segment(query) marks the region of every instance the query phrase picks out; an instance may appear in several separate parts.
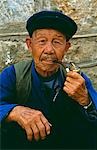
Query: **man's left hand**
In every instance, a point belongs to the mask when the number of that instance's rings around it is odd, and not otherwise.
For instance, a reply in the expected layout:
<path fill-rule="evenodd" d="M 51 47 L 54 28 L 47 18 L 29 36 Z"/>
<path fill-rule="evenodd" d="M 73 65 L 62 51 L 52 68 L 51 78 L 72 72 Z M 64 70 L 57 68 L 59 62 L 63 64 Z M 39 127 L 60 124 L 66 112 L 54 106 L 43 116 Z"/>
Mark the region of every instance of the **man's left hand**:
<path fill-rule="evenodd" d="M 88 92 L 86 87 L 84 78 L 78 73 L 74 71 L 70 71 L 67 73 L 66 80 L 64 83 L 63 91 L 64 90 L 71 98 L 72 96 L 72 100 L 73 99 L 79 103 L 80 105 L 85 106 L 89 104 L 89 99 Z"/>

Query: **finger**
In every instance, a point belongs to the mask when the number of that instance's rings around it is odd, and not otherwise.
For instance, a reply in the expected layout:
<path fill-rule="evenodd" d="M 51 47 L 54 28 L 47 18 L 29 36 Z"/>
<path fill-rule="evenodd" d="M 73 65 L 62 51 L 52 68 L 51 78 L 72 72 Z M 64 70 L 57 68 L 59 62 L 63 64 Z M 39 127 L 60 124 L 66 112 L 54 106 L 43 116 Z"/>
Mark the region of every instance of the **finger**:
<path fill-rule="evenodd" d="M 33 132 L 31 128 L 26 126 L 25 130 L 27 135 L 27 139 L 30 141 L 32 141 L 33 136 Z"/>
<path fill-rule="evenodd" d="M 77 92 L 65 86 L 64 85 L 63 89 L 68 95 L 69 96 L 76 100 L 76 101 L 80 101 L 78 99 L 83 96 L 83 92 L 82 94 L 79 90 L 79 93 L 77 90 Z"/>
<path fill-rule="evenodd" d="M 74 97 L 75 96 L 78 94 L 75 95 L 75 93 L 72 89 L 65 86 L 64 85 L 63 90 L 69 95 L 67 96 L 71 96 L 73 99 Z"/>
<path fill-rule="evenodd" d="M 76 78 L 74 79 L 81 78 L 83 77 L 78 73 L 74 71 L 70 71 L 67 73 L 67 77 Z"/>
<path fill-rule="evenodd" d="M 77 83 L 73 84 L 66 81 L 65 81 L 64 85 L 63 90 L 65 90 L 65 92 L 72 96 L 80 92 L 80 87 L 82 86 Z"/>
<path fill-rule="evenodd" d="M 74 89 L 75 87 L 75 85 L 67 81 L 65 81 L 64 86 L 68 88 L 69 89 Z"/>
<path fill-rule="evenodd" d="M 39 130 L 41 139 L 45 139 L 46 135 L 46 130 L 44 125 L 41 120 L 37 122 L 36 123 L 36 124 Z"/>
<path fill-rule="evenodd" d="M 37 126 L 35 125 L 37 124 L 33 124 L 32 126 L 31 124 L 32 131 L 33 129 L 34 138 L 37 142 L 38 141 L 40 137 L 39 132 L 39 130 Z"/>
<path fill-rule="evenodd" d="M 84 85 L 84 80 L 82 79 L 77 80 L 71 79 L 69 78 L 71 77 L 67 77 L 66 81 L 64 82 L 64 86 L 67 86 L 69 89 L 69 87 L 75 90 L 77 90 L 81 89 Z"/>
<path fill-rule="evenodd" d="M 80 83 L 78 84 L 83 84 L 83 79 L 81 78 L 76 78 L 68 77 L 67 75 L 66 80 L 66 81 L 72 84 L 72 85 L 75 84 L 73 85 Z"/>
<path fill-rule="evenodd" d="M 49 121 L 48 123 L 51 128 L 52 126 L 52 125 Z"/>
<path fill-rule="evenodd" d="M 66 78 L 66 82 L 67 81 L 71 83 L 73 83 L 75 80 L 72 78 L 67 76 Z"/>
<path fill-rule="evenodd" d="M 50 133 L 50 127 L 52 126 L 44 116 L 42 114 L 41 119 L 41 120 L 45 126 L 46 134 L 49 135 Z"/>

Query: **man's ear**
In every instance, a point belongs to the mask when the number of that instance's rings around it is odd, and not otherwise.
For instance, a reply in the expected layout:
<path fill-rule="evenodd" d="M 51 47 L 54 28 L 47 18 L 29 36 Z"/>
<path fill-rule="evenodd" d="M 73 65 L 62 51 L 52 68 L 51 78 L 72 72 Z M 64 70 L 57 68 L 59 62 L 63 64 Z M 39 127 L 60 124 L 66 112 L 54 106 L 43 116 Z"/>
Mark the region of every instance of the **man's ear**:
<path fill-rule="evenodd" d="M 32 44 L 30 36 L 27 36 L 26 39 L 26 44 L 29 50 L 32 51 L 32 47 L 31 44 Z"/>
<path fill-rule="evenodd" d="M 68 51 L 68 50 L 71 46 L 71 45 L 70 41 L 67 41 L 66 44 L 65 50 Z"/>

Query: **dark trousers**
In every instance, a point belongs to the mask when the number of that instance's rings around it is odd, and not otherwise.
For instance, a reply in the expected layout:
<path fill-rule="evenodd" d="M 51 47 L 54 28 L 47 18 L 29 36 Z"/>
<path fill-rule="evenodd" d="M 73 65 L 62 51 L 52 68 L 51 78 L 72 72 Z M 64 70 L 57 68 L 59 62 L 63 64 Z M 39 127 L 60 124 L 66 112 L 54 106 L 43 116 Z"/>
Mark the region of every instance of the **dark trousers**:
<path fill-rule="evenodd" d="M 71 125 L 65 124 L 65 126 L 60 124 L 61 125 L 52 127 L 52 131 L 50 135 L 45 138 L 47 139 L 43 140 L 36 141 L 32 140 L 31 142 L 27 140 L 26 134 L 24 130 L 18 125 L 15 123 L 9 123 L 7 127 L 8 128 L 2 129 L 1 134 L 1 149 L 96 149 L 97 144 L 96 133 L 93 128 L 92 129 L 89 125 L 87 129 L 82 127 L 81 129 L 80 125 L 76 125 L 76 126 L 72 124 Z"/>

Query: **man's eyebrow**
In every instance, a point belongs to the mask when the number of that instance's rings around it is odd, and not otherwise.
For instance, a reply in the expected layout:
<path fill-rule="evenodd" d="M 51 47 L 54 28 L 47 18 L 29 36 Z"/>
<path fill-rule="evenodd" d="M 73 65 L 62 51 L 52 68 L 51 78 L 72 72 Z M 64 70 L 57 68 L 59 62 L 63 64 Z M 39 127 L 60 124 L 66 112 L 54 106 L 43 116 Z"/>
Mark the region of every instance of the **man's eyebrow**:
<path fill-rule="evenodd" d="M 60 38 L 64 38 L 65 36 L 57 34 L 54 35 Z"/>
<path fill-rule="evenodd" d="M 42 33 L 36 33 L 38 32 L 34 33 L 34 36 L 37 38 L 41 36 L 42 36 L 46 35 Z"/>

